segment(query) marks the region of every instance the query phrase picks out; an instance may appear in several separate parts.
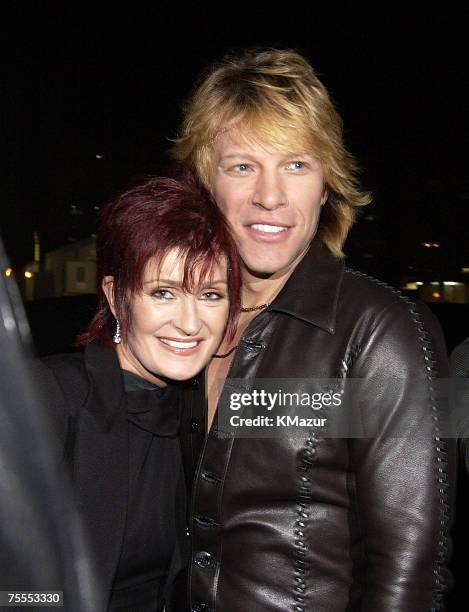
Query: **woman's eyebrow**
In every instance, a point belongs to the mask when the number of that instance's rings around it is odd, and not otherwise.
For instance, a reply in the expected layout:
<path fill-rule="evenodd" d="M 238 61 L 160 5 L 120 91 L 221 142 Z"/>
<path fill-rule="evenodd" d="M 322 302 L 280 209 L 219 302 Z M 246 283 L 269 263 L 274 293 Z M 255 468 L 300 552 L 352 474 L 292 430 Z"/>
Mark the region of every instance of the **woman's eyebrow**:
<path fill-rule="evenodd" d="M 227 285 L 227 281 L 225 280 L 220 280 L 222 279 L 218 280 L 210 280 L 205 282 L 200 286 L 203 288 L 205 288 L 220 284 Z"/>
<path fill-rule="evenodd" d="M 146 284 L 157 283 L 174 286 L 182 286 L 182 282 L 180 281 L 167 279 L 163 279 L 158 277 L 155 278 L 144 282 L 145 286 Z"/>
<path fill-rule="evenodd" d="M 181 281 L 168 279 L 156 278 L 151 280 L 143 282 L 145 285 L 157 282 L 164 285 L 182 287 L 183 283 Z M 223 284 L 227 285 L 227 281 L 222 279 L 218 280 L 210 280 L 205 282 L 200 286 L 204 288 L 209 287 L 214 285 Z"/>

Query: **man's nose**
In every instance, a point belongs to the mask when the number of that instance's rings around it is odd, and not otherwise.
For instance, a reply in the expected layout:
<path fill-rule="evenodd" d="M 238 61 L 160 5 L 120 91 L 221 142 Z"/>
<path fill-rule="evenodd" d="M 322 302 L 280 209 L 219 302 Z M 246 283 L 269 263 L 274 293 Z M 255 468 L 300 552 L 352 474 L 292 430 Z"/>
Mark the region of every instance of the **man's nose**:
<path fill-rule="evenodd" d="M 200 317 L 199 310 L 196 298 L 193 296 L 184 295 L 181 299 L 176 316 L 174 320 L 174 325 L 181 334 L 187 336 L 195 336 L 200 332 L 202 325 L 202 321 Z"/>
<path fill-rule="evenodd" d="M 260 173 L 257 179 L 253 196 L 253 204 L 254 204 L 267 210 L 274 210 L 287 204 L 287 200 L 282 179 L 279 175 L 277 169 L 266 169 Z"/>

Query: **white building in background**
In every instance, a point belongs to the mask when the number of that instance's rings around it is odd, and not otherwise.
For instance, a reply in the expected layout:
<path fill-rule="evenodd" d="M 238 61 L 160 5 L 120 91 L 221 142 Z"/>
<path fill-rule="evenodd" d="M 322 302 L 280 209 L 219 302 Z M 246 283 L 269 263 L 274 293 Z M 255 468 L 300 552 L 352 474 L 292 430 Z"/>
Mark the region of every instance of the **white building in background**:
<path fill-rule="evenodd" d="M 42 269 L 38 262 L 31 262 L 24 268 L 24 295 L 27 300 L 41 298 L 69 296 L 96 293 L 96 240 L 94 236 L 56 249 L 47 253 L 43 257 L 43 264 Z"/>
<path fill-rule="evenodd" d="M 52 276 L 53 288 L 53 294 L 49 297 L 58 297 L 66 295 L 77 295 L 87 293 L 96 293 L 96 239 L 91 237 L 54 250 L 45 255 L 45 271 Z"/>
<path fill-rule="evenodd" d="M 410 293 L 415 292 L 415 296 L 425 302 L 433 302 L 448 303 L 465 304 L 469 304 L 469 284 L 457 281 L 414 281 L 405 283 L 402 289 Z"/>

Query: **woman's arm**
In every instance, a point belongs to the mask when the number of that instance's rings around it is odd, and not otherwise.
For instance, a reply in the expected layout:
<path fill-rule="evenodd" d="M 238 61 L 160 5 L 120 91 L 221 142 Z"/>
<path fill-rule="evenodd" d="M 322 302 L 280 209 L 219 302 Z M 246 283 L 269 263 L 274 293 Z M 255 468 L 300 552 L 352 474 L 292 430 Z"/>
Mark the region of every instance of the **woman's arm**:
<path fill-rule="evenodd" d="M 88 382 L 84 368 L 81 353 L 73 354 L 57 355 L 34 361 L 32 368 L 35 386 L 41 396 L 49 418 L 49 425 L 51 429 L 51 439 L 54 445 L 53 453 L 58 462 L 69 462 L 73 446 L 79 411 L 84 402 L 88 392 Z"/>

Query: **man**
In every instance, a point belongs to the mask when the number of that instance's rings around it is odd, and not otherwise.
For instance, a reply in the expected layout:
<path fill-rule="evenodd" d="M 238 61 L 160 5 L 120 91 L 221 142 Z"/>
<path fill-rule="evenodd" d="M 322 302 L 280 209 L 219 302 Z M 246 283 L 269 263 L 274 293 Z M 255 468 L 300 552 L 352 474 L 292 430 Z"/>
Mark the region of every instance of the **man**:
<path fill-rule="evenodd" d="M 358 188 L 354 161 L 343 145 L 340 119 L 326 91 L 307 61 L 296 52 L 279 50 L 251 51 L 223 59 L 200 83 L 186 106 L 181 134 L 174 147 L 175 157 L 192 167 L 210 190 L 232 225 L 244 266 L 243 306 L 236 339 L 221 348 L 209 367 L 206 380 L 208 411 L 202 401 L 192 404 L 188 449 L 193 463 L 197 461 L 207 426 L 208 431 L 194 481 L 191 529 L 194 546 L 189 580 L 192 611 L 235 612 L 293 611 L 336 612 L 346 610 L 415 612 L 441 609 L 448 580 L 446 568 L 448 544 L 450 486 L 453 476 L 450 449 L 440 441 L 440 411 L 435 397 L 434 378 L 447 375 L 445 348 L 437 325 L 429 314 L 392 289 L 345 266 L 341 249 L 358 208 L 369 200 Z M 226 404 L 217 404 L 224 378 L 228 390 L 231 380 L 244 382 L 252 394 L 257 381 L 307 381 L 360 379 L 360 396 L 354 403 L 363 436 L 351 438 L 340 428 L 338 436 L 321 429 L 320 420 L 293 435 L 249 436 L 246 429 L 226 427 Z M 299 406 L 283 407 L 283 416 L 296 417 Z"/>

